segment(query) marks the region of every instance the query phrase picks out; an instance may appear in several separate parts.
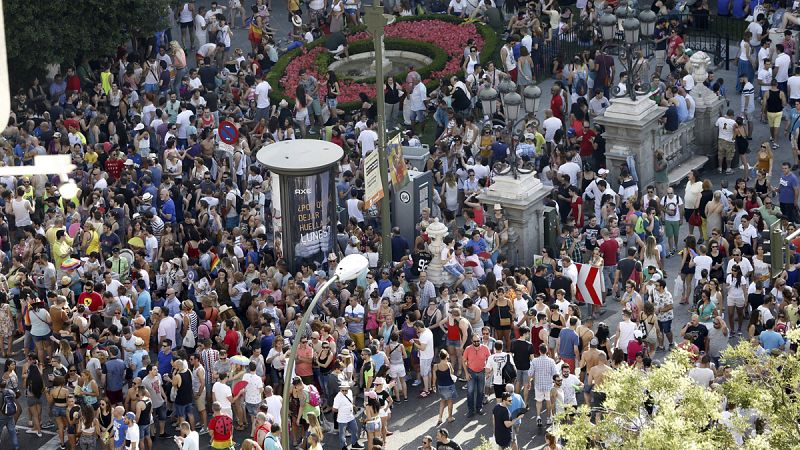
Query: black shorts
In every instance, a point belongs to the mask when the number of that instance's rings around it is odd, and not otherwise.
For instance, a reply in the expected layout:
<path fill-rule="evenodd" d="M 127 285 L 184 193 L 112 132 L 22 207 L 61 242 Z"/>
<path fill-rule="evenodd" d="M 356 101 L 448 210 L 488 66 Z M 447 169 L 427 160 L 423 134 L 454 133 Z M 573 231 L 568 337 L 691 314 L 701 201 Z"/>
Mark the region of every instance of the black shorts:
<path fill-rule="evenodd" d="M 505 384 L 501 385 L 497 385 L 493 384 L 493 388 L 495 397 L 499 399 L 505 391 Z"/>
<path fill-rule="evenodd" d="M 194 23 L 193 21 L 191 22 L 181 22 L 180 24 L 180 28 L 183 29 L 188 29 L 192 27 Z"/>
<path fill-rule="evenodd" d="M 604 402 L 606 398 L 606 394 L 601 392 L 594 392 L 594 394 L 592 406 L 595 407 L 602 407 Z"/>

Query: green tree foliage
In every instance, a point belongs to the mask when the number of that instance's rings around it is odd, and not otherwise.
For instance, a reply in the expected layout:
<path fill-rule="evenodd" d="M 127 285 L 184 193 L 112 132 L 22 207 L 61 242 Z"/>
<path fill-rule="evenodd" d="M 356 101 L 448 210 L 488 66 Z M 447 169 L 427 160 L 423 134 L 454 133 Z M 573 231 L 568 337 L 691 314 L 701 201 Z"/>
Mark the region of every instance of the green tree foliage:
<path fill-rule="evenodd" d="M 54 0 L 42 1 L 20 0 L 5 0 L 3 4 L 9 69 L 12 82 L 40 70 L 49 64 L 72 63 L 81 56 L 93 58 L 115 54 L 116 47 L 129 43 L 132 36 L 147 36 L 156 31 L 165 28 L 170 0 L 84 0 L 76 1 Z"/>
<path fill-rule="evenodd" d="M 603 408 L 593 410 L 602 413 L 594 422 L 590 420 L 590 407 L 582 406 L 573 418 L 562 417 L 553 428 L 553 433 L 566 441 L 566 448 L 580 450 L 598 448 L 621 449 L 716 449 L 737 447 L 731 431 L 746 436 L 744 448 L 797 449 L 797 437 L 800 433 L 800 357 L 790 352 L 768 355 L 749 342 L 743 342 L 724 353 L 725 361 L 733 367 L 731 375 L 726 382 L 706 389 L 695 384 L 686 374 L 693 366 L 686 351 L 674 350 L 660 366 L 647 373 L 626 367 L 609 373 L 602 386 L 595 389 L 608 395 Z M 723 420 L 721 406 L 725 401 L 732 402 L 742 414 L 735 415 L 728 421 Z M 800 343 L 800 330 L 792 330 L 787 339 Z M 752 430 L 745 414 L 758 418 L 756 430 Z"/>

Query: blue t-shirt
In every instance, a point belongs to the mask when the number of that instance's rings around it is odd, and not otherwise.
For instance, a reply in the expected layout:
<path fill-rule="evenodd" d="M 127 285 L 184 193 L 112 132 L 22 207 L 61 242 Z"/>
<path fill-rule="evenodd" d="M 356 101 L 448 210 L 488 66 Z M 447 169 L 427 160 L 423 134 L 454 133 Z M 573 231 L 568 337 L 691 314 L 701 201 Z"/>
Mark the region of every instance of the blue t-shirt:
<path fill-rule="evenodd" d="M 491 146 L 492 159 L 496 161 L 500 160 L 504 161 L 507 157 L 508 147 L 505 143 L 499 141 L 495 141 Z"/>
<path fill-rule="evenodd" d="M 794 133 L 800 126 L 800 112 L 798 112 L 796 108 L 791 108 L 788 113 L 788 121 L 791 127 L 790 133 Z"/>
<path fill-rule="evenodd" d="M 510 406 L 508 407 L 509 411 L 511 417 L 514 418 L 516 411 L 520 410 L 520 409 L 525 407 L 525 403 L 521 395 L 516 393 L 512 393 L 511 402 Z M 522 416 L 514 421 L 515 425 L 521 424 Z"/>
<path fill-rule="evenodd" d="M 125 442 L 125 438 L 128 426 L 124 423 L 124 419 L 119 419 L 113 418 L 113 432 L 114 444 L 115 448 L 122 448 Z"/>
<path fill-rule="evenodd" d="M 762 347 L 766 350 L 778 349 L 782 347 L 785 343 L 784 338 L 778 333 L 774 331 L 770 330 L 764 330 L 759 336 L 759 341 Z"/>
<path fill-rule="evenodd" d="M 137 302 L 137 307 L 142 311 L 142 315 L 145 319 L 149 319 L 151 314 L 152 305 L 152 301 L 151 296 L 149 292 L 144 290 L 138 295 Z"/>
<path fill-rule="evenodd" d="M 728 16 L 731 2 L 730 0 L 718 0 L 718 15 L 721 16 Z"/>
<path fill-rule="evenodd" d="M 160 350 L 157 355 L 158 363 L 158 372 L 162 375 L 169 374 L 172 369 L 171 362 L 172 364 L 172 352 L 170 351 L 166 353 Z"/>
<path fill-rule="evenodd" d="M 105 367 L 107 390 L 116 392 L 117 391 L 122 391 L 125 380 L 125 371 L 126 367 L 124 362 L 121 359 L 115 358 L 107 361 Z"/>
<path fill-rule="evenodd" d="M 780 179 L 778 195 L 780 203 L 794 204 L 794 190 L 798 185 L 798 179 L 795 174 L 790 172 L 788 175 L 782 175 Z"/>
<path fill-rule="evenodd" d="M 166 222 L 175 223 L 177 222 L 176 213 L 175 203 L 172 199 L 168 199 L 161 205 L 161 218 Z M 166 217 L 169 215 L 169 218 Z"/>
<path fill-rule="evenodd" d="M 578 335 L 574 330 L 567 328 L 560 330 L 559 337 L 559 355 L 563 358 L 568 358 L 573 359 L 577 357 L 574 350 L 574 346 L 580 346 L 580 341 Z"/>

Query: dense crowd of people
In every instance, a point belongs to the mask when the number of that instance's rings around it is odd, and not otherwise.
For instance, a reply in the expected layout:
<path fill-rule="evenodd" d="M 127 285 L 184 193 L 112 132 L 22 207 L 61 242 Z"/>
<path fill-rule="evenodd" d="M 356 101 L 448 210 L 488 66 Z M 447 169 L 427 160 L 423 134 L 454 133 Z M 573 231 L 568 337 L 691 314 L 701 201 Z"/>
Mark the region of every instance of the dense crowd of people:
<path fill-rule="evenodd" d="M 717 120 L 719 172 L 742 168 L 741 178 L 716 185 L 693 170 L 683 186 L 668 186 L 664 153 L 657 151 L 654 185 L 639 187 L 634 170 L 623 169 L 620 180 L 609 180 L 602 127 L 594 122 L 609 107 L 615 84 L 624 93 L 627 78 L 653 81 L 651 97 L 665 107 L 665 132 L 694 117 L 693 79 L 686 71 L 687 55 L 682 36 L 709 13 L 705 0 L 693 6 L 691 23 L 684 5 L 658 1 L 654 57 L 634 73 L 617 73 L 613 58 L 595 46 L 597 20 L 610 4 L 583 0 L 570 9 L 551 2 L 386 2 L 386 12 L 409 16 L 428 9 L 487 22 L 507 37 L 497 59 L 483 66 L 472 42 L 464 50 L 463 73 L 429 94 L 419 77 L 386 81 L 388 123 L 402 127 L 403 144 L 418 146 L 427 124 L 436 128 L 424 169 L 433 172 L 434 200 L 417 221 L 417 236 L 411 243 L 395 228 L 389 242 L 382 242 L 377 208 L 365 208 L 363 159 L 377 146 L 376 104 L 365 97 L 361 111 L 337 110 L 338 81 L 332 72 L 322 81 L 304 73 L 294 101 L 273 104 L 266 76 L 281 51 L 325 35 L 327 48 L 346 58 L 346 32 L 360 21 L 360 1 L 287 1 L 292 33 L 284 37 L 270 25 L 271 2 L 233 0 L 206 8 L 181 0 L 172 17 L 175 26 L 101 61 L 83 61 L 37 80 L 13 97 L 12 118 L 2 134 L 2 166 L 31 165 L 37 155 L 70 154 L 79 193 L 67 199 L 59 175 L 0 176 L 0 247 L 5 255 L 0 283 L 0 354 L 5 360 L 0 379 L 0 433 L 7 430 L 13 450 L 19 449 L 17 422 L 26 411 L 26 433 L 41 437 L 43 430 L 54 429 L 61 449 L 151 449 L 157 440 L 171 439 L 183 450 L 196 450 L 207 433 L 213 449 L 232 449 L 236 431 L 240 449 L 275 450 L 287 434 L 293 447 L 320 450 L 325 442 L 338 448 L 398 448 L 392 437 L 392 405 L 416 398 L 439 397 L 437 434 L 423 437 L 420 448 L 461 449 L 450 436 L 456 400 L 466 394 L 466 415 L 471 421 L 491 412 L 494 446 L 516 449 L 520 426 L 549 425 L 580 403 L 602 408 L 605 396 L 595 390 L 613 370 L 629 365 L 646 372 L 675 345 L 689 351 L 698 363 L 687 375 L 704 387 L 727 381 L 720 353 L 737 337 L 767 352 L 791 351 L 783 336 L 800 321 L 800 279 L 794 258 L 785 270 L 768 259 L 763 235 L 776 221 L 790 234 L 797 224 L 800 75 L 792 30 L 774 47 L 768 37 L 769 26 L 784 28 L 797 20 L 783 8 L 751 1 L 754 17 L 741 41 L 736 92 L 742 94 L 738 115 L 733 108 Z M 335 183 L 340 215 L 334 249 L 322 264 L 282 260 L 273 231 L 271 176 L 254 155 L 265 144 L 308 136 L 329 140 L 345 148 Z M 535 260 L 512 264 L 507 257 L 515 233 L 500 204 L 488 210 L 476 197 L 495 177 L 491 167 L 512 153 L 534 163 L 562 220 L 557 248 L 544 248 Z M 523 90 L 544 70 L 556 78 L 542 122 L 528 120 L 519 138 L 504 131 L 502 112 L 483 111 L 477 95 L 509 76 Z M 351 282 L 337 282 L 315 307 L 311 323 L 301 328 L 303 312 L 344 255 L 363 254 L 371 262 L 368 273 Z M 577 300 L 578 264 L 601 268 L 605 301 L 622 305 L 619 323 L 599 321 L 611 310 Z M 573 27 L 586 31 L 587 49 L 566 61 L 541 50 Z M 235 122 L 242 137 L 232 150 L 219 145 L 219 121 Z M 749 157 L 758 103 L 771 136 Z M 443 250 L 432 255 L 427 227 L 437 221 L 449 228 Z M 773 175 L 775 153 L 787 136 L 794 155 Z M 252 48 L 230 48 L 240 21 Z M 706 82 L 717 95 L 727 95 L 722 78 Z M 666 259 L 680 259 L 680 272 L 667 275 Z M 672 323 L 680 307 L 691 312 L 688 323 Z M 433 259 L 440 259 L 443 273 L 428 273 Z M 380 261 L 382 246 L 391 246 L 391 261 Z M 293 373 L 284 373 L 289 358 L 296 360 Z M 297 354 L 289 354 L 290 343 L 300 340 Z M 288 408 L 288 423 L 281 423 L 281 408 Z M 326 99 L 319 99 L 320 82 L 326 84 Z M 560 445 L 548 434 L 549 448 Z M 288 399 L 280 393 L 291 382 Z"/>

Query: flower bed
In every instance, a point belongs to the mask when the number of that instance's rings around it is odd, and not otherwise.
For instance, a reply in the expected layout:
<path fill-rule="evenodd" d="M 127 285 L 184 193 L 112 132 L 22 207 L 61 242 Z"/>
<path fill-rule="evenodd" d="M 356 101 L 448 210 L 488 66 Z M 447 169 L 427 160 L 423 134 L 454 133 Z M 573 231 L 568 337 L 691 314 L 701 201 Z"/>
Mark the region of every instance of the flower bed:
<path fill-rule="evenodd" d="M 428 15 L 398 18 L 395 23 L 386 27 L 384 40 L 386 49 L 410 51 L 430 57 L 433 61 L 430 65 L 416 69 L 429 91 L 439 86 L 439 79 L 462 73 L 460 65 L 467 40 L 474 39 L 480 52 L 483 64 L 495 57 L 498 46 L 497 37 L 491 29 L 481 24 L 463 23 L 460 19 L 445 15 Z M 323 45 L 324 37 L 303 47 L 291 51 L 282 56 L 269 73 L 267 78 L 273 89 L 271 96 L 276 102 L 284 98 L 291 102 L 300 79 L 299 72 L 302 68 L 320 82 L 320 96 L 324 97 L 326 90 L 325 82 L 328 65 L 332 58 Z M 339 107 L 348 110 L 360 108 L 359 94 L 363 92 L 371 99 L 375 96 L 374 78 L 358 81 L 340 77 Z M 366 31 L 360 31 L 347 38 L 350 55 L 373 51 L 372 38 Z M 401 81 L 405 80 L 405 72 L 395 77 Z"/>

